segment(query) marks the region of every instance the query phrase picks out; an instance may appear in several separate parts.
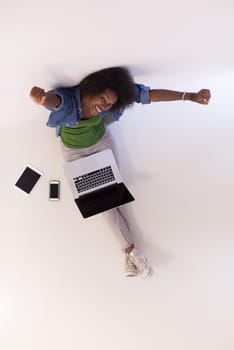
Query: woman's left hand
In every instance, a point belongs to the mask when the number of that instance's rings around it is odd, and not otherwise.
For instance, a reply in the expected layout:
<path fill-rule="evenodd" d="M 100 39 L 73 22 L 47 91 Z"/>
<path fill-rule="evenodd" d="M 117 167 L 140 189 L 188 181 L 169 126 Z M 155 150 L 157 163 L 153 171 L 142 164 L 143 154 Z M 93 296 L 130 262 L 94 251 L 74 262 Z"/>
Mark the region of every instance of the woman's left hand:
<path fill-rule="evenodd" d="M 195 94 L 194 98 L 194 102 L 196 102 L 202 104 L 208 104 L 211 96 L 210 92 L 211 91 L 207 89 L 203 89 L 201 90 Z"/>

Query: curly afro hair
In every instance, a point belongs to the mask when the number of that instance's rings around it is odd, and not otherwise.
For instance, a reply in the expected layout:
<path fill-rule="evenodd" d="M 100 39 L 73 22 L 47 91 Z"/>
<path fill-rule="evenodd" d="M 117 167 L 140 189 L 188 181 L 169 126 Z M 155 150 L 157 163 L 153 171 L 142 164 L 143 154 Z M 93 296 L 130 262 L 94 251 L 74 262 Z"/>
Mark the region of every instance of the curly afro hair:
<path fill-rule="evenodd" d="M 116 102 L 111 109 L 111 111 L 122 110 L 129 107 L 133 104 L 134 100 L 134 83 L 133 79 L 128 70 L 124 67 L 112 67 L 110 68 L 103 69 L 90 74 L 80 81 L 79 85 L 80 89 L 81 97 L 88 96 L 95 96 L 103 92 L 107 89 L 109 89 L 115 92 L 118 98 Z"/>

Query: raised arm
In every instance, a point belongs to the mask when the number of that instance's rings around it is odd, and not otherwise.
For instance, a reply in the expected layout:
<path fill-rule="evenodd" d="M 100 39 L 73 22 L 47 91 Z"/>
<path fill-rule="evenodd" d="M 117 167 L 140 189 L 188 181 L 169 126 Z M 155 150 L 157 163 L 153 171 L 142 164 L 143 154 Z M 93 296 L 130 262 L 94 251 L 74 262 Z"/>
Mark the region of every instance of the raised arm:
<path fill-rule="evenodd" d="M 196 93 L 190 92 L 182 92 L 169 90 L 159 89 L 153 89 L 149 91 L 150 101 L 153 102 L 173 101 L 180 100 L 188 100 L 194 102 L 196 102 L 202 104 L 208 104 L 211 96 L 210 92 L 211 91 L 207 89 L 203 89 Z"/>
<path fill-rule="evenodd" d="M 30 96 L 34 103 L 35 102 L 37 104 L 42 105 L 48 108 L 55 108 L 59 106 L 61 102 L 60 97 L 57 95 L 53 93 L 47 92 L 46 93 L 44 89 L 37 87 L 33 87 L 30 92 Z"/>

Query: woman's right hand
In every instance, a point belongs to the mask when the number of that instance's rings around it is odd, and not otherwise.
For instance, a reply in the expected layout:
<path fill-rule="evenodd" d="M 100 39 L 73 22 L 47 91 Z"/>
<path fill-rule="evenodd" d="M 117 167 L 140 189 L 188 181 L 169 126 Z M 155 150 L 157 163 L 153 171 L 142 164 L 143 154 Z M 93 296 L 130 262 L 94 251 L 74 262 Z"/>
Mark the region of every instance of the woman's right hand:
<path fill-rule="evenodd" d="M 35 102 L 36 104 L 43 105 L 44 105 L 44 104 L 46 100 L 47 95 L 44 89 L 42 89 L 38 87 L 33 87 L 30 92 L 30 96 L 34 103 Z"/>

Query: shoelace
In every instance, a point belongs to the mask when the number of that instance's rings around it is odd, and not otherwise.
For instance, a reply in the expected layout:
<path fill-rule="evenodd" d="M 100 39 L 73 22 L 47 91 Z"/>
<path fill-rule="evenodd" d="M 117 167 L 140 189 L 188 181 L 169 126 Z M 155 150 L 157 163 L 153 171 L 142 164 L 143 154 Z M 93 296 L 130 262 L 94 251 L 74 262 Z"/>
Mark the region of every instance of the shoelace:
<path fill-rule="evenodd" d="M 131 261 L 129 254 L 126 254 L 126 266 L 131 269 L 136 269 L 136 268 L 135 264 Z"/>
<path fill-rule="evenodd" d="M 145 261 L 144 257 L 139 254 L 135 254 L 133 255 L 132 256 L 132 260 L 133 262 L 140 271 L 143 271 L 146 265 L 146 261 Z"/>

